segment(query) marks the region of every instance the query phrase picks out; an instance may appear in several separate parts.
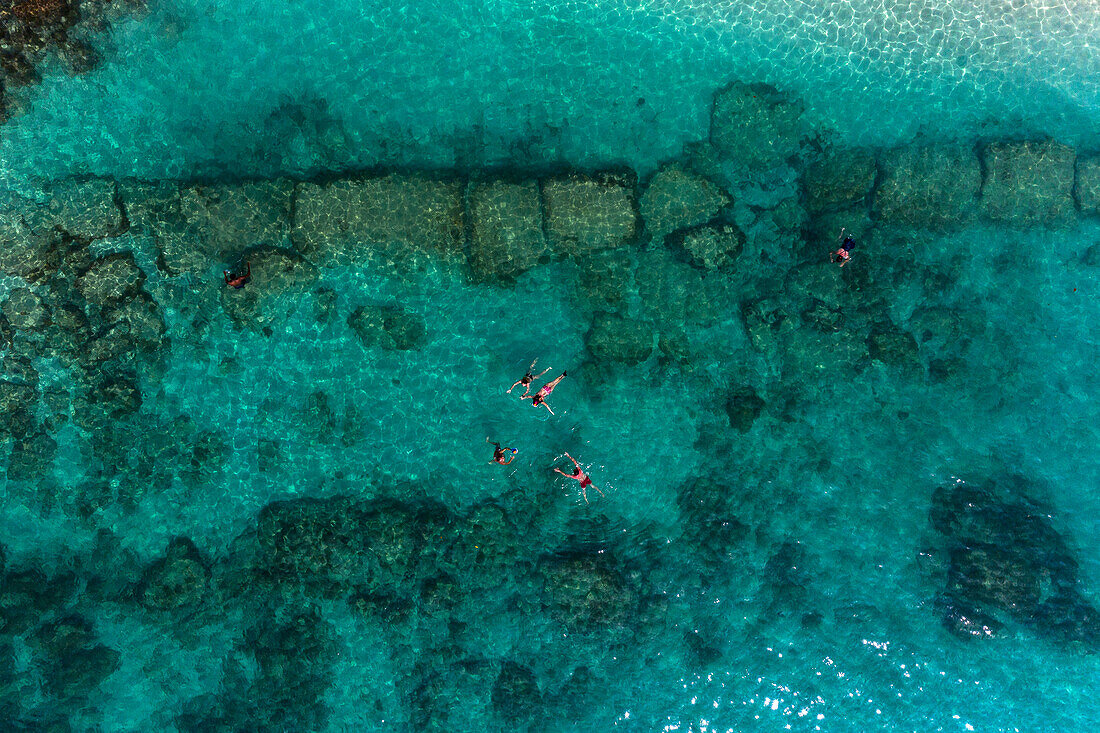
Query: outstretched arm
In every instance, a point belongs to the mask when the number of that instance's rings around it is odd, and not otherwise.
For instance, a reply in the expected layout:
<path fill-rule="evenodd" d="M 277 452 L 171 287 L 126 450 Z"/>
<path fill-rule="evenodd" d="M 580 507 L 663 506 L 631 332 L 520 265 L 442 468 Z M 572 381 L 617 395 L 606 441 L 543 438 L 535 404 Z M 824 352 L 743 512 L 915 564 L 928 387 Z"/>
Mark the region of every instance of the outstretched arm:
<path fill-rule="evenodd" d="M 245 277 L 250 277 L 251 273 L 250 264 L 250 262 L 246 262 L 246 270 Z"/>
<path fill-rule="evenodd" d="M 522 378 L 521 380 L 517 380 L 507 391 L 507 393 L 511 393 L 515 388 L 521 384 L 522 384 Z"/>
<path fill-rule="evenodd" d="M 542 402 L 541 405 L 546 407 L 546 408 L 553 416 L 554 412 L 550 407 L 547 402 Z"/>
<path fill-rule="evenodd" d="M 565 454 L 573 463 L 577 468 L 580 468 L 580 464 L 567 452 Z"/>
<path fill-rule="evenodd" d="M 230 274 L 228 270 L 223 270 L 223 277 L 226 284 L 230 283 Z"/>
<path fill-rule="evenodd" d="M 572 477 L 568 474 L 561 470 L 557 468 L 554 468 L 553 471 L 567 477 Z"/>

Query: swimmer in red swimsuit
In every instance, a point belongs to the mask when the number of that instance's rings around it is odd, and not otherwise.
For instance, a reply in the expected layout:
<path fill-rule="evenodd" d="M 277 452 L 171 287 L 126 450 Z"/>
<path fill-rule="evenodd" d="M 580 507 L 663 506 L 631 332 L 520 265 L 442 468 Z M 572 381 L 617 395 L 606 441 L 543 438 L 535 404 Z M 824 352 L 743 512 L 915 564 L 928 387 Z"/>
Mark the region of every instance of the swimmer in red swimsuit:
<path fill-rule="evenodd" d="M 842 229 L 839 239 L 841 240 L 840 248 L 836 252 L 830 253 L 830 262 L 839 262 L 839 266 L 842 267 L 851 260 L 850 250 L 854 247 L 855 241 L 850 235 L 846 236 L 845 233 L 846 229 Z"/>
<path fill-rule="evenodd" d="M 246 271 L 241 274 L 234 274 L 227 270 L 223 270 L 224 283 L 236 289 L 242 289 L 245 284 L 249 282 L 251 277 L 250 262 L 246 262 Z"/>
<path fill-rule="evenodd" d="M 514 459 L 519 449 L 503 447 L 495 441 L 491 441 L 489 437 L 486 437 L 486 442 L 494 444 L 494 451 L 493 458 L 488 462 L 493 463 L 498 463 L 505 466 L 510 464 Z M 505 460 L 507 450 L 512 453 L 507 456 L 507 460 Z"/>
<path fill-rule="evenodd" d="M 565 454 L 573 463 L 575 467 L 573 473 L 567 473 L 557 468 L 552 469 L 568 478 L 576 480 L 580 483 L 580 486 L 585 503 L 589 503 L 587 498 L 586 489 L 589 487 L 593 488 L 602 497 L 606 497 L 592 482 L 588 474 L 584 472 L 580 465 L 571 455 L 566 452 Z"/>
<path fill-rule="evenodd" d="M 538 361 L 536 358 L 530 365 L 523 378 L 512 385 L 506 392 L 510 394 L 517 386 L 524 386 L 525 390 L 521 398 L 528 398 L 530 385 L 533 379 L 540 377 L 552 369 L 548 367 L 537 375 L 533 374 L 533 370 Z"/>
<path fill-rule="evenodd" d="M 543 405 L 553 415 L 553 411 L 545 401 L 545 398 L 550 395 L 561 380 L 567 376 L 567 371 L 563 371 L 561 375 L 545 385 L 540 389 L 532 399 L 532 405 L 535 406 Z"/>

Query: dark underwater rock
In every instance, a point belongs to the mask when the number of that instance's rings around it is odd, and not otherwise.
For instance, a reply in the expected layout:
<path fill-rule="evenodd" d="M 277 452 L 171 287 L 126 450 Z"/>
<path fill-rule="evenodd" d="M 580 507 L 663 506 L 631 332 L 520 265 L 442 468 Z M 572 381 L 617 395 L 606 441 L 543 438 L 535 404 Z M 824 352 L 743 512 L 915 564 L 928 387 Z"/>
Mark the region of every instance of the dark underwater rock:
<path fill-rule="evenodd" d="M 816 212 L 824 210 L 844 208 L 865 200 L 872 188 L 877 172 L 876 161 L 870 153 L 863 150 L 833 147 L 828 149 L 820 160 L 807 167 L 802 178 L 802 184 L 808 210 Z"/>
<path fill-rule="evenodd" d="M 944 596 L 948 600 L 941 605 L 945 626 L 956 633 L 980 638 L 991 635 L 981 630 L 988 626 L 994 634 L 1000 630 L 986 620 L 1001 622 L 1009 618 L 1059 643 L 1081 642 L 1094 649 L 1100 640 L 1100 613 L 1078 590 L 1078 565 L 1062 537 L 1055 531 L 1045 513 L 1026 500 L 1001 498 L 994 490 L 958 482 L 935 490 L 930 517 L 932 526 L 947 539 L 950 561 Z"/>
<path fill-rule="evenodd" d="M 28 288 L 14 288 L 8 295 L 1 307 L 4 315 L 13 328 L 24 331 L 34 331 L 42 328 L 50 323 L 50 314 L 42 298 Z"/>
<path fill-rule="evenodd" d="M 991 219 L 1021 226 L 1050 225 L 1066 222 L 1075 212 L 1073 196 L 1076 154 L 1073 148 L 1052 140 L 1018 142 L 998 142 L 987 145 L 982 151 L 985 179 L 982 189 L 982 207 L 985 214 Z"/>
<path fill-rule="evenodd" d="M 83 698 L 91 696 L 102 682 L 121 666 L 121 654 L 116 650 L 101 644 L 78 649 L 56 660 L 46 673 L 47 686 L 56 694 L 63 698 L 78 697 Z"/>
<path fill-rule="evenodd" d="M 16 436 L 9 456 L 7 472 L 8 479 L 29 481 L 41 478 L 46 475 L 57 452 L 57 443 L 44 429 L 37 429 Z"/>
<path fill-rule="evenodd" d="M 710 142 L 722 157 L 733 160 L 750 171 L 768 170 L 786 162 L 800 151 L 808 131 L 802 119 L 804 105 L 769 85 L 734 82 L 716 92 L 711 113 L 710 126 Z"/>
<path fill-rule="evenodd" d="M 492 688 L 491 698 L 493 706 L 505 721 L 528 722 L 534 719 L 541 712 L 543 705 L 542 695 L 536 677 L 530 669 L 509 660 L 503 664 Z"/>
<path fill-rule="evenodd" d="M 942 615 L 942 622 L 945 628 L 957 637 L 964 639 L 987 639 L 1001 636 L 1004 632 L 1004 624 L 991 616 L 976 609 L 957 602 L 949 597 L 943 597 L 938 602 Z"/>
<path fill-rule="evenodd" d="M 192 541 L 183 537 L 172 540 L 169 544 L 165 556 L 149 565 L 144 572 L 139 586 L 138 597 L 142 604 L 151 610 L 171 611 L 196 607 L 202 603 L 209 580 L 209 572 Z"/>
<path fill-rule="evenodd" d="M 425 259 L 457 261 L 461 257 L 464 240 L 463 185 L 460 181 L 433 179 L 421 174 L 393 174 L 363 179 L 343 179 L 322 183 L 301 182 L 297 188 L 291 237 L 296 248 L 313 263 L 321 267 L 344 265 L 417 266 Z"/>
<path fill-rule="evenodd" d="M 654 335 L 651 326 L 647 322 L 610 313 L 602 312 L 596 314 L 585 339 L 586 346 L 596 361 L 617 363 L 627 366 L 634 366 L 646 360 L 652 352 Z"/>
<path fill-rule="evenodd" d="M 757 393 L 752 387 L 742 387 L 730 393 L 726 399 L 725 410 L 730 422 L 731 428 L 743 433 L 748 431 L 766 406 L 766 402 Z"/>
<path fill-rule="evenodd" d="M 880 361 L 887 365 L 907 369 L 920 368 L 919 350 L 915 340 L 912 335 L 902 330 L 890 321 L 883 320 L 876 323 L 872 328 L 867 339 L 868 352 L 871 359 Z"/>
<path fill-rule="evenodd" d="M 650 179 L 639 201 L 640 212 L 650 236 L 658 241 L 667 234 L 685 228 L 700 225 L 712 219 L 731 199 L 715 184 L 677 164 L 672 164 L 663 168 Z"/>
<path fill-rule="evenodd" d="M 698 553 L 707 568 L 714 569 L 726 561 L 740 556 L 744 541 L 748 538 L 751 529 L 737 518 L 740 495 L 734 488 L 709 479 L 701 478 L 685 483 L 677 494 L 676 503 L 681 513 L 683 537 Z"/>
<path fill-rule="evenodd" d="M 339 649 L 338 639 L 334 630 L 315 607 L 266 616 L 247 632 L 246 639 L 259 668 L 259 674 L 248 694 L 262 730 L 323 730 L 329 713 L 323 697 L 333 681 L 333 660 Z"/>
<path fill-rule="evenodd" d="M 347 323 L 365 346 L 381 348 L 385 350 L 398 351 L 419 350 L 427 342 L 427 332 L 424 318 L 418 314 L 407 311 L 397 306 L 359 306 L 348 316 Z"/>
<path fill-rule="evenodd" d="M 696 266 L 708 270 L 716 270 L 725 272 L 732 271 L 746 241 L 746 235 L 733 223 L 715 223 L 688 229 L 670 236 L 667 241 L 670 246 L 682 249 Z"/>
<path fill-rule="evenodd" d="M 940 229 L 960 224 L 972 215 L 982 181 L 979 160 L 974 150 L 969 145 L 948 145 L 920 146 L 914 145 L 888 151 L 879 159 L 883 177 L 874 196 L 874 209 L 878 217 L 887 223 L 927 229 Z"/>
<path fill-rule="evenodd" d="M 574 631 L 610 629 L 625 624 L 637 603 L 636 595 L 613 565 L 610 557 L 606 554 L 591 552 L 550 556 L 539 562 L 539 571 L 544 581 L 543 598 L 554 617 L 565 626 Z"/>

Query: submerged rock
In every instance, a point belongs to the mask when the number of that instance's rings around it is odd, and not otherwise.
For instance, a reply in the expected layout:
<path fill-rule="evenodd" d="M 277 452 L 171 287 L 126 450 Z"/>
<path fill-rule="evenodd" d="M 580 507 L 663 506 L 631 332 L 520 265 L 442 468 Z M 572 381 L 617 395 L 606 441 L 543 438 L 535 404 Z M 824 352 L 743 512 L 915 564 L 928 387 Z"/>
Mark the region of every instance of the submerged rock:
<path fill-rule="evenodd" d="M 673 235 L 666 240 L 672 247 L 681 249 L 688 254 L 693 264 L 706 270 L 732 271 L 746 241 L 746 235 L 733 223 L 716 223 L 688 229 Z"/>
<path fill-rule="evenodd" d="M 471 183 L 469 195 L 469 207 L 472 231 L 469 254 L 469 262 L 475 281 L 507 284 L 539 263 L 549 253 L 544 235 L 540 192 L 537 182 L 514 183 L 505 181 Z"/>
<path fill-rule="evenodd" d="M 918 146 L 914 145 L 887 151 L 879 160 L 883 176 L 874 196 L 874 211 L 883 222 L 918 228 L 939 229 L 960 224 L 971 216 L 982 181 L 978 157 L 973 149 L 964 145 Z"/>
<path fill-rule="evenodd" d="M 169 611 L 185 608 L 192 608 L 201 604 L 207 588 L 209 573 L 193 543 L 188 538 L 175 538 L 168 546 L 165 556 L 149 565 L 144 572 L 139 588 L 138 597 L 143 606 L 155 610 Z"/>
<path fill-rule="evenodd" d="M 109 254 L 94 261 L 89 269 L 78 278 L 75 284 L 78 291 L 91 303 L 102 306 L 114 301 L 118 301 L 135 296 L 142 288 L 147 276 L 136 263 L 131 252 L 121 252 Z"/>
<path fill-rule="evenodd" d="M 622 308 L 633 288 L 636 261 L 634 247 L 620 247 L 615 249 L 598 251 L 578 259 L 577 263 L 580 270 L 580 276 L 577 280 L 577 290 L 585 296 L 586 304 L 594 310 Z"/>
<path fill-rule="evenodd" d="M 126 221 L 116 201 L 116 187 L 113 179 L 92 179 L 86 181 L 66 180 L 55 183 L 46 189 L 49 200 L 43 213 L 44 223 L 62 230 L 73 236 L 88 239 L 98 239 L 122 233 L 126 227 Z"/>
<path fill-rule="evenodd" d="M 633 174 L 602 173 L 591 176 L 577 174 L 543 181 L 543 198 L 546 215 L 546 226 L 551 248 L 555 254 L 573 256 L 586 254 L 597 250 L 618 247 L 632 242 L 637 235 L 638 227 L 633 188 L 635 184 Z"/>
<path fill-rule="evenodd" d="M 566 627 L 575 631 L 598 630 L 620 626 L 627 622 L 637 603 L 636 595 L 612 565 L 608 555 L 593 553 L 575 553 L 546 557 L 539 565 L 539 571 L 544 581 L 544 598 L 555 618 Z"/>
<path fill-rule="evenodd" d="M 1086 157 L 1077 158 L 1075 186 L 1074 190 L 1077 204 L 1082 214 L 1091 215 L 1100 215 L 1100 156 Z"/>
<path fill-rule="evenodd" d="M 599 362 L 611 362 L 634 366 L 646 360 L 652 352 L 654 335 L 651 326 L 647 322 L 615 314 L 602 312 L 596 315 L 586 337 L 586 345 L 593 358 Z"/>
<path fill-rule="evenodd" d="M 529 668 L 507 660 L 502 666 L 493 686 L 491 696 L 493 706 L 504 719 L 511 722 L 528 722 L 536 718 L 542 711 L 542 697 L 535 674 Z"/>
<path fill-rule="evenodd" d="M 391 174 L 375 178 L 338 180 L 326 183 L 302 183 L 298 185 L 291 238 L 298 250 L 311 261 L 322 267 L 366 264 L 418 266 L 426 259 L 456 259 L 461 257 L 464 242 L 463 185 L 460 181 L 434 179 L 420 175 Z"/>
<path fill-rule="evenodd" d="M 692 545 L 709 568 L 715 568 L 723 562 L 740 554 L 742 546 L 751 529 L 737 517 L 741 497 L 734 487 L 722 484 L 709 479 L 695 479 L 682 485 L 676 497 L 676 503 L 681 513 L 683 537 Z"/>
<path fill-rule="evenodd" d="M 945 625 L 955 633 L 977 639 L 995 635 L 1004 619 L 1015 620 L 1058 642 L 1081 642 L 1095 649 L 1100 640 L 1100 612 L 1083 597 L 1078 588 L 1078 566 L 1061 536 L 1054 530 L 1044 512 L 1023 501 L 1000 499 L 993 491 L 960 482 L 935 490 L 930 517 L 933 527 L 947 539 L 950 561 L 942 608 Z"/>
<path fill-rule="evenodd" d="M 782 164 L 798 153 L 808 132 L 802 120 L 804 105 L 767 84 L 747 84 L 734 82 L 715 93 L 710 122 L 710 141 L 722 156 L 735 161 L 749 170 L 758 171 L 770 169 Z"/>
<path fill-rule="evenodd" d="M 986 175 L 982 191 L 982 206 L 985 214 L 991 219 L 1023 226 L 1053 224 L 1067 220 L 1074 212 L 1073 190 L 1076 153 L 1073 148 L 1051 140 L 1039 141 L 991 143 L 982 150 L 982 160 Z"/>
<path fill-rule="evenodd" d="M 653 239 L 659 239 L 670 233 L 683 228 L 699 225 L 708 221 L 730 202 L 729 197 L 717 186 L 706 179 L 688 171 L 681 166 L 676 164 L 663 168 L 651 178 L 639 202 L 640 211 L 648 232 Z"/>
<path fill-rule="evenodd" d="M 889 320 L 882 320 L 873 325 L 867 340 L 868 353 L 872 359 L 880 361 L 888 365 L 907 369 L 920 368 L 919 349 L 913 336 L 899 328 Z"/>
<path fill-rule="evenodd" d="M 386 350 L 397 351 L 419 350 L 427 341 L 426 325 L 422 316 L 405 310 L 397 306 L 372 306 L 358 306 L 349 316 L 347 320 L 348 325 L 356 334 L 364 346 L 381 348 Z"/>
<path fill-rule="evenodd" d="M 732 392 L 726 399 L 725 410 L 732 428 L 743 433 L 748 431 L 763 411 L 766 403 L 752 387 L 742 387 Z"/>
<path fill-rule="evenodd" d="M 182 218 L 200 235 L 203 250 L 219 260 L 228 258 L 233 254 L 261 245 L 285 246 L 289 235 L 291 211 L 295 186 L 294 182 L 287 179 L 274 179 L 240 183 L 190 186 L 179 191 L 179 210 Z"/>
<path fill-rule="evenodd" d="M 34 331 L 42 328 L 50 323 L 50 314 L 42 298 L 28 288 L 15 288 L 10 292 L 0 308 L 12 327 L 18 330 L 27 331 Z"/>
<path fill-rule="evenodd" d="M 874 157 L 868 151 L 846 148 L 829 148 L 821 159 L 808 167 L 801 178 L 807 208 L 814 212 L 847 207 L 865 200 L 870 192 L 875 180 L 877 169 Z"/>

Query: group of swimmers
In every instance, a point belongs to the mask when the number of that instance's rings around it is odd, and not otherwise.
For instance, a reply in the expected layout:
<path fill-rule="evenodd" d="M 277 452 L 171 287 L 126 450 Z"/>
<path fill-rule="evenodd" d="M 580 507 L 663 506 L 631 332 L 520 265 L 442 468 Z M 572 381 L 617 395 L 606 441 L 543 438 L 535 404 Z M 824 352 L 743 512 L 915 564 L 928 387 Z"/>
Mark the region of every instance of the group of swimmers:
<path fill-rule="evenodd" d="M 530 396 L 530 389 L 533 381 L 549 372 L 549 367 L 536 375 L 534 369 L 538 361 L 536 358 L 531 364 L 523 377 L 512 385 L 506 392 L 510 395 L 518 386 L 524 386 L 524 391 L 520 399 L 531 398 L 533 407 L 544 406 L 552 414 L 555 414 L 545 401 L 557 386 L 567 375 L 567 370 L 538 390 L 534 396 Z M 582 496 L 587 505 L 587 489 L 592 488 L 603 497 L 602 491 L 592 483 L 590 476 L 567 451 L 564 455 L 572 461 L 574 468 L 568 473 L 556 467 L 552 470 L 562 475 L 579 482 Z M 494 446 L 493 458 L 488 462 L 507 466 L 515 459 L 518 449 L 503 446 L 487 437 L 486 441 Z"/>
<path fill-rule="evenodd" d="M 566 371 L 539 389 L 534 396 L 530 396 L 530 389 L 534 380 L 541 377 L 550 371 L 550 367 L 535 375 L 534 369 L 539 360 L 535 359 L 521 379 L 516 381 L 506 392 L 510 394 L 519 386 L 525 387 L 520 399 L 531 398 L 533 407 L 543 406 L 553 415 L 554 413 L 546 401 L 556 387 L 567 375 Z M 565 455 L 574 463 L 574 470 L 568 474 L 555 466 L 554 471 L 579 482 L 584 502 L 588 503 L 587 488 L 591 487 L 602 496 L 605 496 L 592 482 L 590 477 L 567 451 Z M 838 263 L 841 268 L 851 260 L 850 250 L 854 247 L 855 242 L 852 236 L 846 234 L 846 229 L 842 229 L 838 239 L 840 246 L 835 252 L 830 252 L 829 259 L 831 263 Z M 493 458 L 488 462 L 506 466 L 513 462 L 519 449 L 505 447 L 486 436 L 486 441 L 494 446 Z M 250 262 L 244 262 L 245 270 L 233 272 L 224 269 L 223 274 L 225 284 L 236 289 L 242 289 L 251 279 Z"/>

